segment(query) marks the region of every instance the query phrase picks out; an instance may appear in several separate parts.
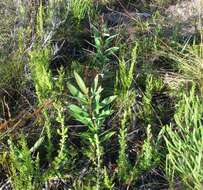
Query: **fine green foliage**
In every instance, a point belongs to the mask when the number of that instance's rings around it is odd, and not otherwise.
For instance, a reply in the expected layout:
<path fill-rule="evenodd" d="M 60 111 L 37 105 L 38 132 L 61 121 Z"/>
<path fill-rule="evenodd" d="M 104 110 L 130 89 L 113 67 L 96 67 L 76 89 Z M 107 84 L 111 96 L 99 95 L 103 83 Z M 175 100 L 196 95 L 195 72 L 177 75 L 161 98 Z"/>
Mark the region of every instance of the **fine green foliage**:
<path fill-rule="evenodd" d="M 142 149 L 138 159 L 138 167 L 140 171 L 144 171 L 148 170 L 152 167 L 159 162 L 159 158 L 157 150 L 155 146 L 156 144 L 157 143 L 153 142 L 153 138 L 152 140 L 153 135 L 151 131 L 151 127 L 150 124 L 147 128 L 147 137 L 144 141 L 144 144 L 142 145 Z"/>
<path fill-rule="evenodd" d="M 38 96 L 39 103 L 41 104 L 46 100 L 50 98 L 51 93 L 53 89 L 52 79 L 51 78 L 51 74 L 48 68 L 50 51 L 49 49 L 45 49 L 41 50 L 34 50 L 31 52 L 30 53 L 30 65 L 32 77 L 32 79 L 34 82 L 37 96 Z"/>
<path fill-rule="evenodd" d="M 104 168 L 104 173 L 103 171 L 104 175 L 104 181 L 103 179 L 104 183 L 103 181 L 104 185 L 104 188 L 111 190 L 113 190 L 114 186 L 113 181 L 113 176 L 111 179 L 107 171 L 107 168 Z"/>
<path fill-rule="evenodd" d="M 118 161 L 118 175 L 120 179 L 121 180 L 126 182 L 128 181 L 130 176 L 129 173 L 130 166 L 129 161 L 126 155 L 127 155 L 127 129 L 126 125 L 127 119 L 127 113 L 128 112 L 124 111 L 122 120 L 121 121 L 121 127 L 119 133 L 119 145 L 120 145 Z"/>
<path fill-rule="evenodd" d="M 41 2 L 40 0 L 39 5 L 37 12 L 36 21 L 37 19 L 36 24 L 36 34 L 38 37 L 42 37 L 42 36 L 44 32 L 44 26 L 43 19 L 44 9 L 42 5 L 42 0 Z"/>
<path fill-rule="evenodd" d="M 136 63 L 137 55 L 138 44 L 136 44 L 132 51 L 131 56 L 131 58 L 130 63 L 126 62 L 123 56 L 119 62 L 119 70 L 117 73 L 116 77 L 115 90 L 115 94 L 120 96 L 119 97 L 121 98 L 121 102 L 124 101 L 125 101 L 126 97 L 130 97 L 132 92 L 133 91 L 130 91 L 131 86 L 133 82 L 134 72 Z"/>
<path fill-rule="evenodd" d="M 144 110 L 142 112 L 144 120 L 148 126 L 149 123 L 150 124 L 153 118 L 153 114 L 151 113 L 153 113 L 152 104 L 151 106 L 152 101 L 153 85 L 153 77 L 150 75 L 148 75 L 146 79 L 146 88 L 145 93 L 143 97 L 143 100 L 142 101 L 144 105 L 143 108 Z"/>
<path fill-rule="evenodd" d="M 40 172 L 39 163 L 39 159 L 38 154 L 34 160 L 32 159 L 32 155 L 30 150 L 29 149 L 24 136 L 21 136 L 21 138 L 18 146 L 15 146 L 12 141 L 9 140 L 10 150 L 10 156 L 9 154 L 10 159 L 11 179 L 11 183 L 13 188 L 16 190 L 28 189 L 29 190 L 40 190 L 42 187 L 42 183 L 43 179 Z"/>
<path fill-rule="evenodd" d="M 180 64 L 180 68 L 183 72 L 183 75 L 188 78 L 187 79 L 187 80 L 191 80 L 196 83 L 202 95 L 203 93 L 203 77 L 202 79 L 203 73 L 203 49 L 202 45 L 203 43 L 202 43 L 198 45 L 193 45 L 187 49 L 188 53 L 184 54 L 183 53 L 183 58 L 178 56 L 177 59 L 178 60 Z"/>
<path fill-rule="evenodd" d="M 203 104 L 202 99 L 195 95 L 195 89 L 193 88 L 188 95 L 183 94 L 182 99 L 179 103 L 175 116 L 176 127 L 177 129 L 171 126 L 167 126 L 166 129 L 165 139 L 168 150 L 166 170 L 169 179 L 173 180 L 176 173 L 180 178 L 184 185 L 189 189 L 198 189 L 198 190 L 202 189 L 202 183 L 203 175 L 202 177 L 203 172 L 202 167 L 203 156 L 201 151 L 203 147 L 203 125 L 202 121 L 203 111 Z"/>
<path fill-rule="evenodd" d="M 53 162 L 53 169 L 54 167 L 55 171 L 59 171 L 59 169 L 65 165 L 67 161 L 68 157 L 66 143 L 68 135 L 68 129 L 65 125 L 65 117 L 63 113 L 63 107 L 61 102 L 57 102 L 53 104 L 57 112 L 57 114 L 56 121 L 60 124 L 60 128 L 56 130 L 58 131 L 57 132 L 60 137 L 59 148 L 57 152 L 57 156 L 55 158 Z M 57 174 L 60 175 L 60 174 L 61 173 Z"/>
<path fill-rule="evenodd" d="M 23 86 L 22 83 L 23 74 L 24 68 L 24 64 L 20 58 L 15 57 L 8 57 L 10 58 L 10 62 L 8 64 L 7 62 L 1 63 L 1 60 L 0 63 L 1 65 L 0 74 L 2 77 L 0 83 L 0 88 L 8 88 L 17 87 L 21 88 Z M 18 53 L 15 55 L 18 56 Z M 4 61 L 3 59 L 2 61 Z"/>
<path fill-rule="evenodd" d="M 55 120 L 60 124 L 60 128 L 56 130 L 58 131 L 57 132 L 60 137 L 60 139 L 59 148 L 57 152 L 57 156 L 55 157 L 52 165 L 53 169 L 58 170 L 60 169 L 62 164 L 64 164 L 67 160 L 67 152 L 65 147 L 67 136 L 68 129 L 65 126 L 65 117 L 63 113 L 63 105 L 61 101 L 59 100 L 53 100 L 55 99 L 62 93 L 63 93 L 64 88 L 63 84 L 64 80 L 64 73 L 63 69 L 59 70 L 59 76 L 56 82 L 54 83 L 53 83 L 51 74 L 48 67 L 49 61 L 48 57 L 49 55 L 49 50 L 44 48 L 41 52 L 33 50 L 30 54 L 30 61 L 32 74 L 32 78 L 34 81 L 36 92 L 36 93 L 38 97 L 39 104 L 43 104 L 46 100 L 50 100 L 54 102 L 53 103 L 56 113 L 56 118 Z M 44 126 L 46 130 L 46 134 L 48 139 L 47 148 L 47 153 L 48 151 L 47 158 L 51 160 L 51 155 L 53 151 L 53 145 L 51 140 L 52 136 L 52 128 L 51 130 L 52 123 L 51 119 L 47 110 L 43 110 L 43 115 L 45 119 L 44 124 Z M 59 90 L 56 93 L 55 89 Z"/>
<path fill-rule="evenodd" d="M 68 164 L 68 153 L 66 145 L 67 141 L 68 134 L 68 129 L 65 125 L 64 120 L 63 107 L 60 101 L 54 103 L 54 107 L 56 110 L 57 118 L 56 116 L 56 121 L 60 124 L 60 128 L 56 129 L 60 139 L 58 146 L 57 154 L 52 158 L 50 153 L 53 151 L 47 153 L 47 158 L 50 164 L 48 168 L 42 172 L 39 165 L 40 161 L 38 150 L 38 148 L 43 146 L 44 140 L 44 136 L 39 138 L 29 150 L 26 140 L 22 134 L 20 139 L 17 143 L 17 147 L 12 140 L 9 140 L 10 151 L 9 156 L 9 161 L 11 173 L 11 183 L 14 189 L 22 189 L 37 190 L 37 189 L 41 190 L 45 182 L 49 181 L 53 177 L 64 177 L 63 172 L 64 166 Z M 46 126 L 46 121 L 45 124 Z"/>
<path fill-rule="evenodd" d="M 59 148 L 56 155 L 52 161 L 49 160 L 50 166 L 46 170 L 42 171 L 40 167 L 40 160 L 38 151 L 37 151 L 44 141 L 43 137 L 39 138 L 29 150 L 26 140 L 22 134 L 20 140 L 18 140 L 17 145 L 11 140 L 8 141 L 9 146 L 10 150 L 9 155 L 9 167 L 11 179 L 11 184 L 14 189 L 18 190 L 22 189 L 35 190 L 41 190 L 45 182 L 49 181 L 53 177 L 57 176 L 63 177 L 63 173 L 61 170 L 68 161 L 67 151 L 65 146 L 67 137 L 67 129 L 65 126 L 61 126 L 61 129 L 58 129 L 58 133 L 60 137 Z M 62 118 L 61 114 L 60 105 L 54 105 L 57 107 L 59 115 L 56 119 L 62 124 Z"/>
<path fill-rule="evenodd" d="M 39 103 L 41 105 L 47 100 L 51 99 L 52 94 L 53 90 L 53 85 L 52 81 L 51 74 L 48 68 L 49 61 L 49 57 L 50 53 L 49 49 L 44 49 L 40 51 L 38 50 L 34 50 L 31 52 L 30 53 L 30 65 L 32 77 L 32 79 L 34 82 L 36 92 Z M 51 157 L 52 150 L 51 133 L 51 121 L 48 113 L 46 110 L 43 112 L 45 119 L 44 125 L 45 127 L 48 139 L 48 143 L 47 147 L 48 151 L 49 152 L 48 157 Z"/>
<path fill-rule="evenodd" d="M 53 189 L 86 190 L 174 189 L 188 189 L 203 190 L 203 158 L 202 154 L 203 144 L 203 64 L 203 36 L 201 22 L 202 3 L 200 1 L 146 0 L 136 1 L 128 0 L 0 0 L 0 107 L 0 189 L 29 190 Z M 189 14 L 182 17 L 187 8 Z"/>
<path fill-rule="evenodd" d="M 73 15 L 73 19 L 74 18 L 79 22 L 85 18 L 86 14 L 91 12 L 93 7 L 93 1 L 91 0 L 71 0 L 70 3 L 70 9 Z"/>
<path fill-rule="evenodd" d="M 116 76 L 115 93 L 118 97 L 117 102 L 120 108 L 121 118 L 120 124 L 121 122 L 119 133 L 119 145 L 120 145 L 118 161 L 118 175 L 121 181 L 123 181 L 127 183 L 130 178 L 131 172 L 131 170 L 129 170 L 131 166 L 128 159 L 127 154 L 127 137 L 128 123 L 130 119 L 131 121 L 131 106 L 134 104 L 135 100 L 135 94 L 134 90 L 130 90 L 133 82 L 134 72 L 137 55 L 137 43 L 136 45 L 133 49 L 131 55 L 130 65 L 129 67 L 122 56 L 122 58 L 119 63 L 119 69 Z"/>
<path fill-rule="evenodd" d="M 152 97 L 153 99 L 153 94 L 157 92 L 161 92 L 164 86 L 163 82 L 161 78 L 158 78 L 150 74 L 146 76 L 146 78 L 145 85 L 146 83 L 145 91 L 143 95 L 142 101 L 143 105 L 143 109 L 140 110 L 139 114 L 143 119 L 145 124 L 148 125 L 154 122 L 155 119 L 158 119 L 160 123 L 161 123 L 160 119 L 156 113 L 156 111 L 153 106 L 152 103 L 153 105 Z M 161 105 L 158 107 L 157 105 L 156 110 L 161 109 Z"/>
<path fill-rule="evenodd" d="M 0 1 L 0 9 L 1 7 L 0 16 L 1 17 L 0 24 L 0 63 L 4 58 L 8 58 L 8 55 L 13 52 L 12 51 L 17 49 L 15 45 L 16 45 L 17 39 L 10 33 L 14 32 L 13 30 L 15 25 L 16 19 L 16 14 L 15 5 L 13 4 L 13 0 L 8 0 L 5 4 L 5 1 L 1 0 Z M 19 28 L 17 28 L 15 32 L 17 38 Z M 8 11 L 9 10 L 11 11 Z"/>

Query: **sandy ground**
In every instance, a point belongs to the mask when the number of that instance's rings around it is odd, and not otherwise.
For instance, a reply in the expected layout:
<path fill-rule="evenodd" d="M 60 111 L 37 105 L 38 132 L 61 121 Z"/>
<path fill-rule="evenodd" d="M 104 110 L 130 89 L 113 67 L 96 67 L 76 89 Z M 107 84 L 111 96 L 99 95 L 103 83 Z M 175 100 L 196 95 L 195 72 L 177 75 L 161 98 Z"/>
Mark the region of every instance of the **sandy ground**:
<path fill-rule="evenodd" d="M 192 0 L 190 1 L 184 1 L 175 5 L 171 5 L 165 12 L 167 16 L 166 19 L 168 21 L 169 25 L 180 26 L 180 28 L 184 35 L 185 34 L 192 34 L 198 31 L 198 30 L 202 30 L 203 26 L 203 0 Z"/>

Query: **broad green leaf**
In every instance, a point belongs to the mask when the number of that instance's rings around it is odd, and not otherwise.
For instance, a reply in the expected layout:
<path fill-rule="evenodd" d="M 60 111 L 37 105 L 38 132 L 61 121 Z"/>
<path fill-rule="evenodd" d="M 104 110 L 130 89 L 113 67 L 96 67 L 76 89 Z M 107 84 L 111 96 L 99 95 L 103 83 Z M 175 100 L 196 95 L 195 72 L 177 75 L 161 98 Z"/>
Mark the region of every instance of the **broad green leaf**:
<path fill-rule="evenodd" d="M 79 114 L 75 113 L 71 113 L 71 114 L 76 120 L 85 125 L 88 126 L 88 127 L 92 125 L 92 122 L 90 118 L 84 117 Z"/>
<path fill-rule="evenodd" d="M 84 95 L 76 88 L 71 84 L 70 84 L 68 81 L 67 86 L 70 92 L 74 97 L 75 98 L 77 98 L 82 102 L 86 104 L 87 104 L 87 101 L 85 95 Z"/>
<path fill-rule="evenodd" d="M 117 96 L 111 96 L 106 98 L 101 102 L 101 106 L 104 107 L 108 105 L 115 100 Z"/>
<path fill-rule="evenodd" d="M 76 120 L 89 127 L 91 124 L 92 126 L 92 122 L 90 118 L 82 117 L 81 115 L 77 114 L 73 114 L 73 116 Z"/>
<path fill-rule="evenodd" d="M 76 105 L 72 104 L 68 106 L 69 110 L 70 110 L 71 114 L 74 118 L 82 123 L 87 126 L 93 125 L 92 124 L 92 122 L 90 118 L 88 113 L 84 110 Z"/>
<path fill-rule="evenodd" d="M 99 119 L 101 119 L 105 118 L 109 116 L 113 113 L 113 110 L 108 110 L 110 109 L 106 110 L 102 110 L 102 111 L 99 116 Z"/>
<path fill-rule="evenodd" d="M 76 71 L 74 71 L 74 75 L 77 83 L 83 93 L 86 95 L 88 94 L 88 89 L 85 84 L 81 77 L 80 77 Z"/>
<path fill-rule="evenodd" d="M 82 93 L 70 83 L 68 81 L 67 86 L 70 92 L 73 96 L 77 96 Z"/>
<path fill-rule="evenodd" d="M 87 117 L 89 116 L 87 112 L 79 107 L 79 106 L 72 104 L 68 106 L 69 110 L 74 113 L 80 114 Z"/>

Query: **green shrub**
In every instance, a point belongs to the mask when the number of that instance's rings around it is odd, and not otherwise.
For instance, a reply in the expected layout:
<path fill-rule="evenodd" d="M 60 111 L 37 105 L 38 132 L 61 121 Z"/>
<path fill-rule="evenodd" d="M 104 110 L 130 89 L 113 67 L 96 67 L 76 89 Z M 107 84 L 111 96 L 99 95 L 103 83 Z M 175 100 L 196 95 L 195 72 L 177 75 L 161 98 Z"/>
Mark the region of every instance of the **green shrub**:
<path fill-rule="evenodd" d="M 64 178 L 64 169 L 69 166 L 68 158 L 68 151 L 66 146 L 68 134 L 68 129 L 65 125 L 64 120 L 63 107 L 60 101 L 54 103 L 54 107 L 57 115 L 56 120 L 60 125 L 60 126 L 57 130 L 58 135 L 60 140 L 58 146 L 52 147 L 54 146 L 48 147 L 47 157 L 48 167 L 42 170 L 40 166 L 40 155 L 38 151 L 38 148 L 43 146 L 43 148 L 46 147 L 45 139 L 44 136 L 40 137 L 30 149 L 28 148 L 27 141 L 23 135 L 21 135 L 21 139 L 16 142 L 9 140 L 9 162 L 4 159 L 3 164 L 8 163 L 9 168 L 5 168 L 10 171 L 11 180 L 11 184 L 14 189 L 18 190 L 22 189 L 35 190 L 41 190 L 45 183 L 54 177 L 60 178 Z M 50 154 L 58 147 L 55 156 Z M 44 160 L 44 158 L 41 159 Z"/>
<path fill-rule="evenodd" d="M 30 54 L 30 68 L 33 82 L 35 87 L 38 100 L 41 105 L 45 100 L 46 100 L 50 98 L 53 90 L 52 76 L 49 70 L 49 61 L 50 51 L 47 47 L 47 49 L 36 49 L 31 51 Z"/>
<path fill-rule="evenodd" d="M 9 158 L 10 156 L 10 169 L 11 183 L 12 187 L 16 190 L 20 190 L 24 189 L 31 190 L 38 190 L 42 189 L 43 182 L 43 178 L 40 170 L 39 163 L 39 159 L 38 154 L 35 159 L 32 159 L 32 155 L 30 150 L 29 149 L 26 141 L 24 136 L 21 136 L 21 138 L 18 143 L 20 145 L 16 146 L 12 141 L 9 141 L 10 149 Z"/>
<path fill-rule="evenodd" d="M 127 154 L 127 148 L 128 150 L 127 143 L 127 136 L 128 126 L 130 122 L 132 114 L 131 113 L 131 108 L 135 102 L 135 90 L 131 89 L 133 81 L 134 74 L 136 61 L 137 57 L 137 43 L 133 50 L 132 49 L 130 64 L 129 63 L 128 65 L 123 56 L 119 63 L 119 69 L 116 76 L 115 93 L 117 96 L 117 104 L 119 105 L 120 121 L 120 126 L 118 139 L 120 147 L 119 150 L 119 154 L 117 164 L 118 162 L 118 176 L 120 180 L 126 183 L 129 181 L 132 170 L 130 170 L 131 165 L 130 165 Z"/>
<path fill-rule="evenodd" d="M 113 113 L 109 105 L 116 97 L 115 96 L 111 96 L 101 100 L 102 87 L 98 85 L 99 76 L 98 75 L 95 77 L 93 86 L 91 88 L 87 88 L 84 82 L 80 76 L 75 72 L 74 73 L 75 79 L 79 88 L 80 89 L 75 88 L 72 84 L 68 83 L 68 88 L 70 92 L 77 101 L 79 105 L 74 104 L 70 104 L 68 107 L 71 114 L 74 118 L 82 123 L 88 127 L 88 131 L 81 134 L 82 139 L 89 145 L 88 149 L 84 152 L 87 156 L 93 163 L 96 167 L 96 189 L 99 190 L 100 188 L 102 176 L 101 177 L 102 167 L 102 162 L 103 150 L 102 143 L 107 141 L 115 133 L 111 132 L 102 132 L 102 126 L 106 118 Z"/>
<path fill-rule="evenodd" d="M 93 58 L 91 62 L 90 63 L 91 65 L 89 66 L 99 68 L 101 72 L 102 73 L 108 70 L 108 66 L 111 59 L 109 58 L 113 55 L 119 50 L 119 47 L 114 46 L 113 42 L 118 35 L 111 35 L 107 28 L 107 27 L 104 23 L 103 25 L 98 27 L 98 29 L 96 26 L 92 25 L 92 29 L 94 40 L 94 44 L 91 45 L 95 48 L 95 52 L 93 52 Z"/>

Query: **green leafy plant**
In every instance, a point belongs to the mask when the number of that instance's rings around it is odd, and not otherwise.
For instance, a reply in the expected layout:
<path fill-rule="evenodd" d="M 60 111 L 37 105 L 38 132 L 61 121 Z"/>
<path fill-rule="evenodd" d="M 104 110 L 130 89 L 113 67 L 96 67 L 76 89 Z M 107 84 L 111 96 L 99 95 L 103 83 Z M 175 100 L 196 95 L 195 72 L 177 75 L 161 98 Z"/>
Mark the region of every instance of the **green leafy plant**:
<path fill-rule="evenodd" d="M 113 35 L 110 34 L 105 24 L 97 28 L 96 26 L 92 25 L 92 28 L 94 40 L 94 44 L 90 44 L 95 48 L 95 52 L 93 52 L 93 59 L 91 65 L 91 66 L 99 68 L 102 72 L 104 72 L 110 60 L 110 57 L 119 50 L 119 47 L 113 45 L 113 42 L 118 35 L 117 34 Z"/>
<path fill-rule="evenodd" d="M 97 189 L 99 189 L 101 176 L 101 169 L 103 150 L 101 143 L 109 139 L 113 134 L 112 132 L 102 133 L 102 126 L 106 118 L 113 113 L 109 106 L 110 103 L 117 97 L 111 96 L 101 100 L 101 93 L 103 89 L 98 84 L 99 77 L 98 75 L 95 77 L 93 86 L 91 88 L 87 88 L 84 82 L 80 76 L 74 71 L 74 75 L 79 89 L 73 86 L 72 84 L 68 83 L 68 88 L 70 92 L 77 101 L 79 105 L 74 104 L 70 104 L 68 107 L 73 117 L 88 127 L 88 131 L 83 133 L 81 136 L 89 145 L 89 147 L 86 152 L 87 156 L 91 159 L 97 168 L 97 179 L 96 183 Z"/>
<path fill-rule="evenodd" d="M 157 147 L 159 143 L 159 140 L 155 141 L 152 138 L 151 128 L 150 124 L 147 128 L 147 134 L 146 138 L 143 143 L 141 151 L 138 153 L 138 157 L 135 164 L 134 165 L 130 164 L 129 166 L 128 173 L 127 173 L 125 181 L 128 185 L 129 188 L 130 184 L 132 186 L 139 178 L 142 174 L 144 172 L 148 171 L 158 164 L 160 162 L 160 158 L 158 154 L 158 150 Z"/>

